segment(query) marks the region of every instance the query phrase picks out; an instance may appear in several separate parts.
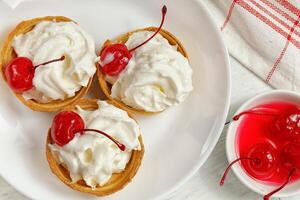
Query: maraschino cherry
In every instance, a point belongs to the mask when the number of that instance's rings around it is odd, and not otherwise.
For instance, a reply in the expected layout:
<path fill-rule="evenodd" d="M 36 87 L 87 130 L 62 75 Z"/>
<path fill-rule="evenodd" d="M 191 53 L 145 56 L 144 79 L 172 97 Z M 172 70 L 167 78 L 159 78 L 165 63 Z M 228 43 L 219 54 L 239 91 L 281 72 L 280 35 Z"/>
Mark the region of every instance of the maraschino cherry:
<path fill-rule="evenodd" d="M 299 137 L 300 135 L 300 109 L 299 107 L 295 107 L 284 112 L 280 115 L 277 118 L 273 126 L 273 131 L 283 135 L 288 138 L 295 139 Z"/>
<path fill-rule="evenodd" d="M 238 114 L 233 117 L 232 120 L 235 121 L 239 120 L 243 115 L 253 115 L 264 116 L 273 117 L 275 118 L 274 123 L 271 124 L 270 130 L 275 133 L 284 135 L 287 138 L 294 138 L 294 139 L 300 136 L 300 108 L 298 107 L 294 107 L 289 109 L 282 112 L 269 108 L 256 108 L 245 111 Z M 227 122 L 226 124 L 227 124 L 231 122 Z"/>
<path fill-rule="evenodd" d="M 278 157 L 276 151 L 277 150 L 268 143 L 258 143 L 249 149 L 247 157 L 241 158 L 239 158 L 230 163 L 221 179 L 220 183 L 221 187 L 223 185 L 227 175 L 232 165 L 240 161 L 245 162 L 244 167 L 247 172 L 253 177 L 257 179 L 262 180 L 266 179 L 271 176 L 275 173 L 279 164 Z M 292 168 L 290 171 L 286 180 L 281 186 L 269 193 L 264 196 L 264 200 L 269 200 L 271 196 L 279 191 L 285 187 L 289 182 L 292 176 L 295 172 L 295 168 Z"/>
<path fill-rule="evenodd" d="M 283 189 L 290 181 L 291 178 L 294 174 L 296 170 L 294 167 L 293 169 L 291 169 L 289 173 L 285 182 L 280 186 L 274 190 L 269 193 L 265 195 L 264 196 L 264 200 L 269 200 L 271 196 Z"/>
<path fill-rule="evenodd" d="M 286 181 L 280 186 L 279 187 L 268 194 L 264 196 L 264 200 L 269 200 L 270 197 L 274 194 L 278 192 L 284 188 L 290 181 L 292 177 L 295 173 L 299 173 L 300 167 L 300 143 L 296 141 L 286 144 L 282 151 L 280 156 L 281 160 L 281 164 L 286 167 L 289 171 Z"/>
<path fill-rule="evenodd" d="M 234 163 L 241 161 L 242 166 L 249 176 L 265 183 L 273 183 L 280 184 L 278 187 L 268 194 L 264 195 L 264 200 L 268 200 L 273 195 L 285 187 L 292 179 L 295 180 L 299 179 L 300 175 L 300 107 L 296 104 L 285 102 L 274 102 L 276 101 L 270 103 L 257 106 L 257 107 L 244 111 L 233 117 L 233 121 L 238 121 L 243 115 L 251 115 L 256 117 L 245 118 L 237 130 L 238 132 L 238 145 L 241 158 L 237 159 Z M 271 141 L 269 143 L 271 147 L 276 147 L 275 151 L 270 149 L 266 144 L 262 146 L 253 148 L 250 146 L 257 141 Z M 262 167 L 259 166 L 259 159 L 262 160 L 260 154 L 265 155 L 263 158 L 269 158 L 262 162 Z M 228 173 L 229 169 L 225 172 Z M 225 176 L 224 174 L 223 183 Z"/>
<path fill-rule="evenodd" d="M 67 144 L 73 139 L 76 134 L 76 133 L 80 133 L 81 135 L 85 132 L 87 131 L 91 131 L 96 132 L 102 135 L 103 135 L 115 143 L 121 151 L 125 151 L 126 148 L 125 145 L 119 142 L 113 138 L 109 135 L 99 130 L 93 129 L 85 129 L 85 125 L 83 119 L 76 112 L 70 111 L 62 111 L 55 116 L 51 127 L 51 137 L 54 142 L 59 146 L 63 146 Z"/>
<path fill-rule="evenodd" d="M 157 34 L 158 34 L 162 27 L 165 19 L 165 16 L 167 12 L 167 7 L 164 5 L 162 9 L 162 18 L 161 23 L 159 27 L 152 36 L 147 39 L 147 40 L 133 48 L 129 50 L 125 44 L 118 43 L 116 44 L 112 44 L 107 46 L 101 51 L 100 56 L 100 65 L 103 64 L 102 69 L 102 71 L 106 74 L 110 76 L 115 76 L 117 75 L 125 69 L 130 60 L 132 56 L 132 54 L 131 53 L 148 42 Z"/>
<path fill-rule="evenodd" d="M 62 61 L 66 58 L 63 56 L 58 59 L 51 60 L 34 66 L 32 62 L 29 58 L 25 57 L 18 57 L 12 60 L 5 69 L 5 74 L 7 82 L 10 87 L 14 92 L 21 93 L 29 90 L 33 88 L 33 80 L 35 72 L 35 69 L 43 65 L 46 65 L 55 62 Z"/>
<path fill-rule="evenodd" d="M 244 166 L 249 174 L 255 178 L 258 179 L 263 180 L 268 178 L 273 175 L 276 170 L 276 168 L 278 164 L 278 160 L 276 150 L 273 146 L 268 143 L 259 143 L 250 148 L 250 149 L 247 156 L 251 158 L 257 158 L 254 160 L 247 160 Z"/>
<path fill-rule="evenodd" d="M 300 142 L 298 141 L 292 141 L 284 146 L 281 153 L 281 161 L 285 168 L 290 169 L 296 168 L 297 172 L 300 172 Z"/>
<path fill-rule="evenodd" d="M 240 161 L 244 162 L 245 170 L 253 177 L 257 179 L 264 179 L 271 176 L 275 171 L 278 164 L 278 162 L 276 150 L 273 146 L 268 143 L 258 143 L 250 148 L 246 157 L 241 157 L 231 162 L 225 171 L 220 181 L 220 185 L 223 185 L 225 181 L 227 175 L 234 164 Z"/>

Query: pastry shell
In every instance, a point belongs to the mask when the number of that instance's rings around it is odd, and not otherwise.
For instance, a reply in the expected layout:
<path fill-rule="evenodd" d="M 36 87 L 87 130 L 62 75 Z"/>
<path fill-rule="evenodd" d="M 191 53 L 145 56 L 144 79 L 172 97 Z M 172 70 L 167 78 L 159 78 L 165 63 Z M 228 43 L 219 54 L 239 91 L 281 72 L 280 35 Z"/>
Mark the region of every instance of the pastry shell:
<path fill-rule="evenodd" d="M 129 113 L 133 114 L 134 112 L 135 114 L 150 115 L 159 113 L 161 112 L 150 112 L 134 108 L 125 104 L 125 103 L 113 98 L 111 95 L 111 89 L 112 85 L 105 80 L 105 75 L 102 70 L 102 68 L 99 63 L 97 63 L 97 67 L 98 67 L 97 73 L 98 81 L 103 92 L 106 97 L 116 106 L 120 107 L 124 110 L 125 110 Z M 101 54 L 101 52 L 107 45 L 115 43 L 121 43 L 125 44 L 130 36 L 134 33 L 142 31 L 155 31 L 158 29 L 155 27 L 146 27 L 148 28 L 139 29 L 129 32 L 119 36 L 115 39 L 113 41 L 111 40 L 106 40 L 102 46 L 101 50 L 99 54 Z M 181 53 L 184 57 L 188 58 L 186 51 L 181 43 L 174 35 L 167 31 L 163 29 L 161 29 L 159 33 L 166 39 L 167 39 L 170 44 L 174 46 L 177 46 L 177 51 Z"/>
<path fill-rule="evenodd" d="M 65 184 L 71 188 L 78 191 L 91 194 L 98 196 L 102 196 L 109 195 L 118 191 L 125 187 L 133 178 L 137 172 L 141 164 L 143 158 L 144 152 L 144 146 L 141 134 L 139 137 L 139 141 L 141 145 L 141 150 L 133 150 L 129 161 L 126 166 L 125 170 L 120 173 L 114 173 L 110 179 L 106 184 L 102 186 L 98 186 L 94 189 L 86 185 L 83 180 L 73 183 L 69 175 L 68 170 L 61 165 L 57 163 L 49 147 L 52 142 L 51 136 L 50 135 L 51 129 L 49 129 L 47 138 L 46 143 L 46 155 L 48 163 L 53 174 L 54 174 Z M 94 110 L 98 108 L 97 99 L 81 99 L 76 105 L 80 106 L 82 109 L 89 110 Z M 66 110 L 75 110 L 75 104 L 63 109 Z M 109 101 L 106 102 L 110 103 Z"/>
<path fill-rule="evenodd" d="M 27 33 L 33 29 L 35 25 L 42 21 L 48 21 L 65 22 L 74 21 L 64 16 L 47 16 L 45 17 L 35 18 L 21 22 L 10 32 L 3 45 L 1 49 L 0 56 L 0 68 L 3 79 L 7 82 L 5 74 L 5 70 L 6 66 L 10 63 L 12 59 L 16 58 L 17 56 L 12 46 L 13 39 L 17 36 L 23 34 Z M 35 111 L 48 112 L 52 112 L 57 111 L 70 104 L 74 103 L 87 93 L 91 85 L 93 77 L 91 78 L 87 86 L 82 88 L 78 91 L 77 91 L 73 97 L 70 97 L 63 100 L 54 100 L 46 103 L 42 103 L 32 99 L 27 100 L 19 93 L 14 93 L 15 95 L 20 101 L 31 109 Z"/>

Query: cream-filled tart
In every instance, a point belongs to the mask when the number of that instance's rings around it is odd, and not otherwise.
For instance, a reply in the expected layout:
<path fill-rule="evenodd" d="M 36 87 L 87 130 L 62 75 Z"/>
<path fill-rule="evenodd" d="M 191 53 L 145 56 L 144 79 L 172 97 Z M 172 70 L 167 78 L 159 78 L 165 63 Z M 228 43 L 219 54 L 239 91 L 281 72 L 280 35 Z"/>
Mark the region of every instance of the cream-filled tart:
<path fill-rule="evenodd" d="M 136 121 L 129 116 L 127 112 L 113 105 L 106 101 L 100 101 L 88 99 L 82 99 L 75 105 L 69 106 L 54 117 L 51 128 L 49 130 L 46 145 L 46 154 L 48 162 L 52 172 L 65 184 L 75 190 L 100 196 L 108 195 L 120 190 L 130 182 L 137 172 L 141 164 L 144 152 L 144 147 L 139 127 Z"/>
<path fill-rule="evenodd" d="M 0 66 L 4 80 L 5 80 L 18 99 L 33 110 L 49 112 L 60 110 L 65 106 L 75 102 L 79 99 L 87 92 L 89 88 L 96 70 L 96 64 L 97 57 L 95 51 L 95 43 L 92 37 L 75 22 L 68 18 L 61 16 L 48 16 L 24 21 L 17 25 L 15 29 L 11 31 L 4 44 L 1 50 Z"/>
<path fill-rule="evenodd" d="M 161 112 L 172 106 L 176 105 L 184 101 L 193 89 L 192 82 L 192 67 L 190 66 L 187 54 L 183 46 L 177 38 L 168 31 L 161 29 L 166 11 L 166 6 L 163 9 L 163 19 L 159 28 L 151 27 L 140 29 L 130 32 L 124 34 L 112 41 L 108 40 L 105 42 L 100 53 L 100 57 L 98 75 L 100 85 L 105 95 L 115 104 L 130 112 L 145 114 L 151 114 Z"/>

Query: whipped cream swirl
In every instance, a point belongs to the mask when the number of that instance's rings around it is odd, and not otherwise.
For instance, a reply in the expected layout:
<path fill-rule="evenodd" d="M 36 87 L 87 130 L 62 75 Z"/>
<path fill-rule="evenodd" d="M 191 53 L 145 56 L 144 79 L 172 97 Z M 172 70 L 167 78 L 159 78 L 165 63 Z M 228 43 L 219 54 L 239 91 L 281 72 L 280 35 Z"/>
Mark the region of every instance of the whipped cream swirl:
<path fill-rule="evenodd" d="M 113 173 L 119 173 L 124 170 L 131 157 L 132 150 L 140 150 L 141 146 L 138 139 L 140 133 L 138 125 L 134 119 L 130 118 L 126 112 L 118 108 L 103 101 L 98 101 L 99 109 L 92 111 L 87 111 L 78 107 L 77 112 L 83 119 L 87 128 L 100 130 L 108 134 L 118 141 L 122 143 L 126 146 L 126 150 L 122 151 L 108 138 L 98 133 L 92 132 L 86 132 L 82 135 L 77 134 L 70 142 L 62 147 L 55 144 L 49 145 L 51 150 L 57 161 L 68 169 L 73 182 L 83 179 L 86 184 L 94 188 L 98 185 L 102 186 L 108 182 Z"/>
<path fill-rule="evenodd" d="M 13 47 L 18 56 L 25 56 L 32 60 L 34 65 L 36 65 L 47 61 L 61 57 L 63 55 L 65 56 L 65 60 L 38 67 L 35 72 L 35 75 L 33 79 L 33 89 L 30 90 L 23 93 L 24 99 L 33 99 L 45 103 L 54 100 L 65 99 L 72 96 L 83 87 L 87 86 L 89 81 L 93 76 L 96 71 L 95 62 L 97 58 L 95 51 L 95 44 L 93 38 L 79 26 L 73 22 L 42 21 L 35 26 L 30 32 L 15 37 L 12 44 Z"/>
<path fill-rule="evenodd" d="M 171 106 L 184 101 L 188 95 L 193 90 L 192 81 L 192 69 L 187 59 L 181 53 L 177 51 L 177 47 L 170 45 L 168 41 L 162 35 L 157 34 L 153 39 L 141 47 L 134 51 L 133 56 L 129 62 L 125 70 L 120 73 L 118 77 L 114 77 L 106 76 L 106 80 L 112 84 L 111 95 L 113 98 L 117 99 L 134 108 L 152 112 L 157 112 L 162 111 Z M 154 33 L 146 30 L 141 32 L 137 32 L 131 35 L 125 45 L 130 49 L 142 43 Z"/>

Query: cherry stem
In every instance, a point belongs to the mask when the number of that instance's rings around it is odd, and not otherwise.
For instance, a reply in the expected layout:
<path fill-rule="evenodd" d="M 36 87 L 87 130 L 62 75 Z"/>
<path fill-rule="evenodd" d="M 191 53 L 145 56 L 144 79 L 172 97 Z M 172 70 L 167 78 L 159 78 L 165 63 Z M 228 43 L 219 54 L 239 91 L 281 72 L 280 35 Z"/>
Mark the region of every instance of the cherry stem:
<path fill-rule="evenodd" d="M 162 9 L 162 18 L 161 23 L 159 27 L 152 36 L 147 39 L 147 40 L 135 47 L 129 50 L 129 52 L 135 51 L 138 48 L 142 46 L 148 42 L 154 37 L 156 36 L 154 35 L 157 35 L 161 29 L 165 20 L 166 12 L 167 14 L 167 8 L 165 4 Z"/>
<path fill-rule="evenodd" d="M 274 110 L 275 109 L 265 108 L 253 108 L 255 109 L 247 110 L 238 114 L 233 117 L 231 121 L 227 121 L 225 124 L 225 126 L 229 124 L 233 121 L 237 121 L 239 120 L 241 116 L 250 114 L 253 115 L 258 115 L 271 116 L 275 116 L 279 115 L 278 111 Z"/>
<path fill-rule="evenodd" d="M 38 68 L 40 66 L 49 64 L 54 62 L 63 61 L 65 58 L 65 56 L 61 56 L 60 58 L 52 60 L 39 64 L 35 66 L 34 65 L 34 69 Z"/>
<path fill-rule="evenodd" d="M 242 160 L 253 160 L 260 161 L 260 159 L 256 158 L 252 158 L 246 157 L 244 158 L 239 158 L 231 162 L 226 169 L 221 179 L 219 184 L 221 185 L 219 186 L 223 186 L 225 182 L 225 180 L 229 172 L 234 164 Z"/>
<path fill-rule="evenodd" d="M 121 151 L 125 151 L 126 148 L 125 145 L 119 142 L 113 138 L 109 135 L 102 131 L 94 129 L 76 129 L 78 130 L 74 130 L 74 132 L 75 134 L 80 132 L 91 131 L 99 133 L 105 136 L 115 143 Z"/>
<path fill-rule="evenodd" d="M 231 121 L 226 121 L 228 122 L 225 122 L 224 126 L 225 124 L 225 126 L 231 123 Z"/>
<path fill-rule="evenodd" d="M 291 169 L 287 178 L 285 182 L 279 187 L 271 192 L 264 196 L 264 200 L 269 200 L 271 196 L 284 188 L 289 182 L 293 174 L 295 173 L 296 169 L 297 168 L 292 168 L 294 169 Z"/>

